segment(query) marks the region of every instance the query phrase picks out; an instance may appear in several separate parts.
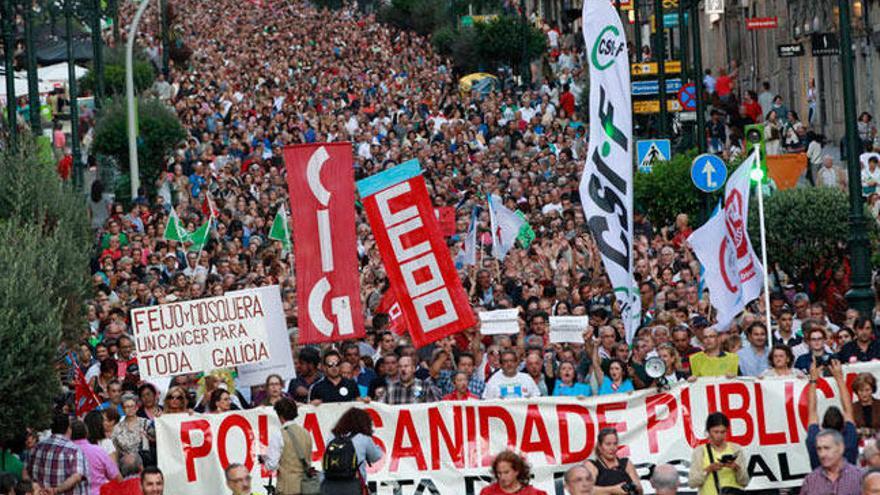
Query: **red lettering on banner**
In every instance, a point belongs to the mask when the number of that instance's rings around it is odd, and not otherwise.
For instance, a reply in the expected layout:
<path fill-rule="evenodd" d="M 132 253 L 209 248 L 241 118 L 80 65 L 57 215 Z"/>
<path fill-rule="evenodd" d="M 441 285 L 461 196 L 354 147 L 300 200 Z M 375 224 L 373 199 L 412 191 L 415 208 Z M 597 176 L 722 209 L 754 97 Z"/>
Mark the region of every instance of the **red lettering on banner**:
<path fill-rule="evenodd" d="M 226 438 L 229 432 L 233 428 L 237 428 L 241 429 L 245 436 L 246 451 L 243 463 L 249 472 L 252 470 L 254 462 L 252 450 L 254 439 L 253 429 L 247 419 L 238 415 L 230 415 L 224 419 L 219 428 L 217 441 L 218 445 L 218 454 L 220 463 L 223 470 L 227 468 L 230 463 L 227 455 Z"/>
<path fill-rule="evenodd" d="M 595 427 L 588 409 L 582 406 L 569 404 L 561 404 L 556 407 L 559 427 L 559 435 L 561 458 L 561 464 L 569 464 L 583 461 L 587 459 L 593 450 L 595 435 Z M 584 430 L 586 439 L 584 447 L 576 452 L 571 450 L 568 419 L 568 414 L 574 414 L 579 416 L 583 422 Z M 574 429 L 579 429 L 579 425 Z"/>
<path fill-rule="evenodd" d="M 409 457 L 413 458 L 416 462 L 418 470 L 423 471 L 427 470 L 427 466 L 422 449 L 419 438 L 412 420 L 411 412 L 407 410 L 399 410 L 396 430 L 391 452 L 391 462 L 388 469 L 392 472 L 396 472 L 398 468 L 399 462 L 402 458 Z M 409 446 L 404 448 L 404 440 L 406 439 Z M 404 435 L 409 438 L 405 439 Z"/>
<path fill-rule="evenodd" d="M 325 443 L 323 437 L 317 417 L 317 413 L 307 413 L 303 422 L 303 428 L 311 434 L 313 441 L 314 448 L 312 452 L 311 458 L 313 462 L 318 461 L 322 459 L 325 447 Z"/>
<path fill-rule="evenodd" d="M 691 448 L 695 448 L 708 440 L 699 438 L 698 438 L 695 433 L 693 425 L 692 411 L 690 399 L 690 387 L 682 388 L 681 395 L 681 413 L 683 422 L 685 437 L 688 444 Z M 711 387 L 707 387 L 707 391 L 711 389 Z"/>
<path fill-rule="evenodd" d="M 526 454 L 533 452 L 539 452 L 544 453 L 547 463 L 552 465 L 556 463 L 546 426 L 537 404 L 529 404 L 527 408 L 520 450 Z M 532 439 L 534 432 L 537 432 L 538 440 L 534 442 Z"/>
<path fill-rule="evenodd" d="M 787 421 L 790 439 L 791 443 L 797 443 L 799 440 L 799 431 L 795 412 L 794 387 L 794 383 L 790 381 L 785 383 L 785 393 L 784 397 Z"/>
<path fill-rule="evenodd" d="M 431 469 L 438 470 L 440 466 L 440 437 L 442 436 L 444 443 L 454 465 L 459 469 L 464 468 L 464 453 L 462 409 L 459 405 L 453 408 L 453 416 L 455 441 L 453 442 L 448 429 L 438 409 L 435 407 L 428 410 L 428 420 L 430 427 L 431 465 Z"/>
<path fill-rule="evenodd" d="M 761 445 L 781 445 L 786 443 L 785 431 L 769 432 L 766 431 L 767 425 L 767 418 L 765 412 L 764 403 L 763 388 L 760 382 L 753 383 L 754 388 L 756 407 L 756 419 L 758 427 L 758 437 Z"/>
<path fill-rule="evenodd" d="M 377 472 L 383 469 L 386 461 L 386 457 L 387 449 L 383 441 L 377 436 L 373 434 L 372 438 L 374 442 L 383 453 L 382 458 L 378 461 L 367 467 L 367 472 L 372 473 Z M 382 428 L 384 424 L 381 415 L 375 410 L 371 408 L 365 408 L 364 411 L 368 413 L 372 419 L 375 430 Z"/>
<path fill-rule="evenodd" d="M 504 407 L 498 406 L 479 406 L 480 425 L 479 428 L 481 441 L 480 458 L 480 465 L 484 467 L 491 465 L 492 457 L 490 450 L 490 435 L 491 429 L 489 425 L 489 420 L 494 418 L 500 420 L 504 423 L 507 435 L 505 446 L 516 446 L 516 428 L 512 417 L 509 412 Z"/>
<path fill-rule="evenodd" d="M 477 438 L 476 417 L 476 409 L 472 407 L 466 407 L 466 415 L 467 429 L 466 427 L 468 450 L 467 457 L 469 461 L 468 463 L 468 467 L 479 467 L 479 462 Z"/>
<path fill-rule="evenodd" d="M 646 404 L 648 437 L 649 449 L 650 453 L 654 454 L 659 451 L 658 433 L 661 431 L 671 429 L 675 424 L 677 420 L 677 404 L 673 395 L 664 393 L 650 396 L 646 398 Z M 663 407 L 666 412 L 666 417 L 660 421 L 657 416 L 657 407 Z"/>
<path fill-rule="evenodd" d="M 605 428 L 615 428 L 620 435 L 627 431 L 627 425 L 625 421 L 615 422 L 606 420 L 606 412 L 613 411 L 625 411 L 627 408 L 627 404 L 624 400 L 623 402 L 615 402 L 599 404 L 597 407 L 597 415 L 599 427 L 599 431 Z M 630 455 L 630 451 L 629 447 L 621 444 L 618 450 L 618 455 L 625 457 Z"/>
<path fill-rule="evenodd" d="M 210 454 L 212 446 L 212 435 L 210 426 L 210 422 L 204 419 L 198 419 L 181 423 L 180 430 L 180 438 L 185 459 L 187 478 L 187 482 L 193 482 L 197 480 L 197 475 L 195 469 L 195 459 L 205 457 Z M 191 434 L 192 430 L 201 430 L 203 438 L 202 444 L 196 447 L 192 447 L 192 441 Z"/>
<path fill-rule="evenodd" d="M 269 439 L 268 430 L 268 417 L 265 415 L 260 415 L 258 419 L 258 423 L 259 453 L 264 454 L 267 452 Z M 261 476 L 268 478 L 271 474 L 270 470 L 266 469 L 265 465 L 261 463 L 260 465 L 261 469 Z"/>
<path fill-rule="evenodd" d="M 740 445 L 749 445 L 753 439 L 754 434 L 750 411 L 750 395 L 748 389 L 744 383 L 738 382 L 723 383 L 718 386 L 721 399 L 721 410 L 731 421 L 731 427 L 727 439 Z M 745 434 L 740 435 L 733 435 L 733 422 L 737 419 L 742 420 L 746 426 Z M 731 398 L 735 396 L 740 396 L 742 400 L 741 406 L 734 408 L 731 404 Z"/>
<path fill-rule="evenodd" d="M 801 394 L 798 401 L 798 406 L 800 418 L 804 429 L 807 429 L 808 425 L 808 395 L 810 387 L 806 386 L 801 389 Z M 824 394 L 825 398 L 831 399 L 830 398 L 834 397 L 834 393 L 826 379 L 821 376 L 817 381 L 816 386 L 817 394 L 820 390 Z"/>

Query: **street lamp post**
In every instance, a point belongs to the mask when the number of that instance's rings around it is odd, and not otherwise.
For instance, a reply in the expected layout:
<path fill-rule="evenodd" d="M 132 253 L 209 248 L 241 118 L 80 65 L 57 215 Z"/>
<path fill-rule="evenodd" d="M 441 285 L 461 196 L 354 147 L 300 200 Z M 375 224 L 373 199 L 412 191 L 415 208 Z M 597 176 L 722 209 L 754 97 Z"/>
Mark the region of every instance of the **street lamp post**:
<path fill-rule="evenodd" d="M 699 0 L 690 0 L 690 4 L 693 54 L 693 64 L 695 75 L 693 82 L 696 90 L 697 139 L 697 145 L 699 153 L 701 154 L 706 152 L 706 135 L 705 108 L 702 77 L 703 70 L 702 66 L 700 21 L 699 14 Z"/>
<path fill-rule="evenodd" d="M 666 89 L 665 66 L 665 29 L 663 17 L 662 0 L 654 0 L 655 47 L 655 56 L 657 61 L 658 67 L 659 123 L 658 128 L 660 137 L 665 137 L 667 134 L 667 112 Z"/>
<path fill-rule="evenodd" d="M 161 37 L 162 39 L 162 72 L 167 82 L 169 75 L 169 68 L 170 46 L 169 35 L 168 12 L 168 5 L 167 0 L 160 0 Z"/>
<path fill-rule="evenodd" d="M 22 5 L 25 29 L 26 66 L 28 85 L 29 116 L 32 134 L 36 137 L 42 133 L 42 126 L 40 110 L 39 88 L 38 87 L 33 27 L 33 13 L 32 2 L 29 0 L 24 0 Z"/>
<path fill-rule="evenodd" d="M 101 34 L 101 9 L 100 0 L 91 0 L 91 8 L 92 12 L 91 25 L 91 37 L 93 48 L 93 54 L 94 62 L 93 67 L 96 73 L 95 78 L 96 83 L 95 88 L 94 102 L 96 110 L 101 108 L 105 92 L 104 80 L 103 42 Z"/>
<path fill-rule="evenodd" d="M 861 175 L 859 158 L 857 125 L 856 120 L 856 101 L 854 85 L 853 58 L 849 0 L 838 0 L 839 22 L 841 35 L 840 54 L 844 99 L 846 134 L 845 138 L 850 206 L 849 224 L 850 230 L 848 239 L 852 270 L 852 287 L 845 295 L 850 306 L 856 309 L 864 316 L 869 316 L 874 306 L 874 297 L 871 288 L 871 270 L 869 256 L 869 248 L 861 187 Z"/>
<path fill-rule="evenodd" d="M 528 53 L 528 39 L 529 33 L 527 21 L 526 4 L 525 0 L 520 0 L 521 19 L 522 53 L 521 69 L 522 73 L 523 85 L 527 86 L 531 84 L 530 63 Z"/>
<path fill-rule="evenodd" d="M 10 147 L 15 145 L 16 140 L 17 129 L 16 122 L 16 110 L 15 85 L 13 65 L 14 65 L 14 41 L 13 22 L 14 16 L 12 0 L 3 0 L 2 25 L 4 43 L 5 61 L 5 79 L 7 92 L 6 97 L 6 102 L 7 116 L 9 131 L 9 141 Z"/>
<path fill-rule="evenodd" d="M 73 48 L 73 28 L 72 24 L 73 18 L 72 0 L 65 0 L 64 8 L 65 20 L 66 47 L 68 66 L 68 81 L 71 134 L 71 154 L 73 159 L 74 175 L 74 179 L 76 187 L 82 187 L 83 181 L 83 173 L 80 152 L 78 121 L 79 117 L 77 100 L 78 96 L 77 91 L 77 82 L 75 76 L 75 64 Z"/>

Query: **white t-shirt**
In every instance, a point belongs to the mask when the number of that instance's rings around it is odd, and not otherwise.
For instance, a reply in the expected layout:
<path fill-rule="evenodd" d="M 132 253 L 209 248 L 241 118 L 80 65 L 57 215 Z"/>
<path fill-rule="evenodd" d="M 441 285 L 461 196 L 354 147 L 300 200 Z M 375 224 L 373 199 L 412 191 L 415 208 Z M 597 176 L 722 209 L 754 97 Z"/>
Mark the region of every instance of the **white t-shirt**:
<path fill-rule="evenodd" d="M 493 375 L 486 384 L 484 395 L 484 399 L 511 398 L 526 398 L 539 397 L 541 394 L 534 380 L 527 374 L 522 372 L 518 372 L 512 377 L 506 376 L 502 370 Z"/>

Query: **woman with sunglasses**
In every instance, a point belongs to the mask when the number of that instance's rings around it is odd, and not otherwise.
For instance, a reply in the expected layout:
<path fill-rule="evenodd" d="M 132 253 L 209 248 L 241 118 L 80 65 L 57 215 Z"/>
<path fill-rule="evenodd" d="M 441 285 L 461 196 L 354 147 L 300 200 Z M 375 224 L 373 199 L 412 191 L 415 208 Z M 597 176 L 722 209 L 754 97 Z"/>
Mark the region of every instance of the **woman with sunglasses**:
<path fill-rule="evenodd" d="M 187 413 L 189 410 L 186 390 L 180 386 L 173 386 L 168 391 L 165 397 L 163 410 L 163 414 Z"/>

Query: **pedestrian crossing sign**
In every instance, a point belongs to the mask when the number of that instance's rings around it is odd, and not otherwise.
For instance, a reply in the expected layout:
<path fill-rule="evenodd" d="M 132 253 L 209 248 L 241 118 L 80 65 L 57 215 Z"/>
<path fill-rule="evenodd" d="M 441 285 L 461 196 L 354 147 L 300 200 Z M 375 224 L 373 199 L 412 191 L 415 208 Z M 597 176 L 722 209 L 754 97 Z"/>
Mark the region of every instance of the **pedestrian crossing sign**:
<path fill-rule="evenodd" d="M 667 139 L 656 139 L 652 140 L 640 140 L 636 142 L 637 154 L 637 160 L 639 172 L 650 173 L 654 165 L 658 162 L 663 161 L 667 161 L 671 159 L 671 142 Z"/>

